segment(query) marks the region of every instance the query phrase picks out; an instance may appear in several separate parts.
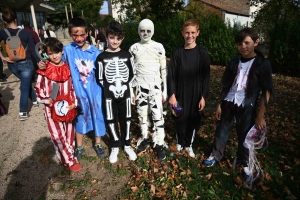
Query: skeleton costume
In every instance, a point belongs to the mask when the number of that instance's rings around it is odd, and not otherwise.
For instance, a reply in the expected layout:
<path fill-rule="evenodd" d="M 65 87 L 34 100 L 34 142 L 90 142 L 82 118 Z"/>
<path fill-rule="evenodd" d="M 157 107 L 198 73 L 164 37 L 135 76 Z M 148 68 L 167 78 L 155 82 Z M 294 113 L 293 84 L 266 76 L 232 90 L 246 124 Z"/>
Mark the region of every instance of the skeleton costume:
<path fill-rule="evenodd" d="M 105 51 L 98 56 L 96 60 L 96 77 L 97 79 L 103 87 L 104 95 L 105 98 L 107 131 L 110 137 L 110 141 L 111 147 L 120 147 L 124 141 L 125 146 L 130 146 L 130 140 L 129 138 L 131 118 L 131 98 L 130 85 L 134 77 L 135 69 L 134 70 L 133 57 L 129 52 L 124 50 L 120 50 L 119 52 L 109 52 Z M 121 136 L 119 132 L 118 122 L 120 122 Z"/>
<path fill-rule="evenodd" d="M 148 105 L 150 108 L 153 122 L 154 122 L 155 131 L 153 135 L 153 139 L 154 145 L 165 145 L 164 138 L 165 137 L 162 98 L 162 94 L 165 99 L 167 98 L 166 71 L 166 63 L 165 50 L 162 44 L 161 44 L 150 39 L 154 33 L 154 25 L 152 21 L 148 19 L 144 19 L 139 23 L 138 31 L 141 41 L 132 45 L 129 50 L 134 57 L 134 61 L 136 68 L 136 78 L 132 87 L 136 87 L 136 93 L 137 107 L 141 129 L 142 137 L 138 143 L 145 139 L 148 139 Z"/>
<path fill-rule="evenodd" d="M 37 98 L 39 102 L 45 104 L 45 115 L 47 122 L 48 127 L 51 137 L 53 143 L 56 151 L 56 154 L 61 162 L 66 166 L 69 167 L 77 163 L 76 157 L 74 155 L 74 144 L 75 129 L 74 125 L 70 122 L 57 121 L 53 120 L 52 111 L 49 100 L 52 90 L 52 84 L 54 83 L 58 84 L 59 88 L 57 95 L 68 95 L 71 101 L 76 104 L 76 100 L 75 93 L 73 88 L 70 70 L 67 64 L 64 63 L 62 66 L 56 66 L 48 62 L 46 70 L 37 70 L 38 75 L 36 84 L 35 89 L 37 94 Z"/>

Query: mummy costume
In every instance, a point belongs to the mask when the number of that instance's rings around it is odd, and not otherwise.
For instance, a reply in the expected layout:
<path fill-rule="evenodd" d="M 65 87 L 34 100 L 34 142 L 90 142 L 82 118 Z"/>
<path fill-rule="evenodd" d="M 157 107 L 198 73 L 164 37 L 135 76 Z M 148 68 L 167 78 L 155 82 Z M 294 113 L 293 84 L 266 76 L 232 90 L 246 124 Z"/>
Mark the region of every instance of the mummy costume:
<path fill-rule="evenodd" d="M 131 97 L 130 86 L 132 79 L 133 81 L 135 71 L 133 61 L 133 57 L 129 52 L 124 50 L 120 50 L 119 52 L 109 52 L 105 51 L 98 56 L 96 60 L 96 77 L 98 81 L 102 84 L 104 93 L 106 110 L 105 113 L 106 113 L 107 131 L 109 135 L 110 139 L 111 148 L 116 147 L 120 147 L 124 143 L 125 146 L 130 146 L 130 139 L 129 132 L 130 134 L 131 112 Z M 120 122 L 120 130 L 119 132 L 118 122 Z M 121 130 L 121 134 L 119 133 Z"/>
<path fill-rule="evenodd" d="M 46 70 L 37 70 L 38 75 L 36 84 L 35 88 L 39 102 L 45 104 L 45 115 L 47 122 L 48 127 L 51 137 L 53 143 L 56 151 L 56 154 L 59 159 L 65 166 L 69 167 L 77 163 L 76 157 L 74 155 L 74 144 L 75 128 L 72 122 L 54 121 L 52 114 L 52 109 L 50 105 L 49 99 L 51 95 L 53 82 L 59 85 L 58 95 L 69 95 L 72 102 L 76 104 L 76 100 L 75 93 L 73 88 L 71 76 L 69 67 L 65 63 L 61 66 L 56 66 L 48 62 Z"/>
<path fill-rule="evenodd" d="M 164 137 L 165 137 L 162 98 L 167 99 L 166 67 L 166 63 L 165 50 L 162 44 L 161 44 L 150 39 L 154 33 L 154 25 L 152 21 L 148 19 L 144 19 L 139 23 L 138 31 L 141 41 L 132 45 L 129 50 L 134 57 L 134 61 L 136 68 L 136 78 L 133 85 L 136 89 L 136 93 L 137 107 L 141 129 L 142 138 L 137 142 L 138 150 L 141 143 L 149 138 L 148 133 L 148 106 L 149 106 L 154 124 L 155 130 L 153 136 L 154 148 L 156 145 L 165 146 Z M 146 149 L 142 149 L 142 151 Z"/>

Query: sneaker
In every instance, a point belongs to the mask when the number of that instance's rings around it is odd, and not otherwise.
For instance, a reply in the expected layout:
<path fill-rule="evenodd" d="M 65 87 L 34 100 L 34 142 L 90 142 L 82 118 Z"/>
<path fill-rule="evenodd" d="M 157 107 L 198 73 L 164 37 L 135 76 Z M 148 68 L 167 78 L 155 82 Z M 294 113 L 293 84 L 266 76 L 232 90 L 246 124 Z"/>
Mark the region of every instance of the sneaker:
<path fill-rule="evenodd" d="M 27 112 L 19 112 L 19 119 L 20 121 L 24 121 L 24 120 L 28 119 L 29 115 Z"/>
<path fill-rule="evenodd" d="M 39 106 L 39 102 L 37 101 L 33 102 L 31 103 L 33 103 L 33 107 L 36 108 L 40 107 Z"/>
<path fill-rule="evenodd" d="M 195 158 L 195 155 L 193 151 L 192 147 L 186 147 L 185 149 L 188 153 L 190 157 Z"/>
<path fill-rule="evenodd" d="M 129 160 L 134 161 L 137 159 L 137 156 L 133 149 L 132 150 L 131 146 L 125 146 L 124 149 L 124 151 L 128 154 L 129 158 Z"/>
<path fill-rule="evenodd" d="M 159 160 L 164 160 L 166 157 L 165 150 L 163 145 L 156 145 L 156 148 L 155 148 L 157 152 L 158 161 Z"/>
<path fill-rule="evenodd" d="M 82 168 L 82 167 L 79 163 L 75 163 L 75 164 L 69 167 L 70 171 L 75 172 L 79 172 Z"/>
<path fill-rule="evenodd" d="M 111 148 L 111 152 L 109 158 L 110 163 L 114 163 L 118 161 L 118 157 L 119 149 L 118 147 L 114 147 L 116 148 Z"/>
<path fill-rule="evenodd" d="M 147 148 L 150 144 L 149 140 L 147 139 L 142 139 L 141 137 L 137 143 L 137 151 L 138 153 L 143 152 L 145 152 Z"/>
<path fill-rule="evenodd" d="M 102 145 L 100 144 L 96 144 L 95 143 L 94 148 L 99 158 L 100 157 L 104 157 L 106 154 L 104 149 Z"/>
<path fill-rule="evenodd" d="M 78 162 L 80 160 L 82 156 L 85 152 L 85 150 L 82 146 L 82 148 L 76 148 L 75 150 L 75 154 L 74 152 L 76 159 L 77 157 Z"/>
<path fill-rule="evenodd" d="M 242 177 L 243 177 L 244 181 L 249 181 L 251 176 L 252 176 L 252 172 L 250 171 L 248 167 L 244 167 L 241 173 Z"/>
<path fill-rule="evenodd" d="M 206 167 L 210 167 L 214 166 L 217 161 L 213 155 L 211 154 L 207 159 L 203 161 L 203 163 Z"/>
<path fill-rule="evenodd" d="M 183 148 L 180 144 L 176 144 L 176 149 L 179 153 Z"/>

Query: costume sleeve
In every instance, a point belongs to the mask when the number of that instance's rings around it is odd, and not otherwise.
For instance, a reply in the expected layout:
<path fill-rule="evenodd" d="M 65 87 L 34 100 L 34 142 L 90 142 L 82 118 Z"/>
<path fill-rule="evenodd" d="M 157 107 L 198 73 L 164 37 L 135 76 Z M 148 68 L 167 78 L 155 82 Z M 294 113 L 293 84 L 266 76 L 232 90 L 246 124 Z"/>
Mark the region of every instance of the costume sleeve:
<path fill-rule="evenodd" d="M 46 104 L 50 104 L 49 100 L 52 88 L 49 88 L 49 85 L 52 85 L 47 83 L 49 83 L 49 81 L 46 77 L 39 74 L 38 73 L 37 80 L 35 87 L 36 92 L 37 96 L 37 100 L 41 103 Z"/>
<path fill-rule="evenodd" d="M 95 66 L 96 70 L 95 71 L 96 82 L 99 84 L 103 85 L 103 76 L 104 68 L 103 63 L 100 57 L 101 54 L 99 54 L 96 59 Z"/>
<path fill-rule="evenodd" d="M 264 104 L 267 106 L 266 92 L 269 91 L 270 91 L 270 101 L 273 101 L 273 93 L 274 87 L 272 77 L 272 72 L 271 65 L 269 61 L 270 60 L 264 59 L 263 63 L 261 65 L 259 81 L 261 83 L 259 83 L 262 90 L 262 97 L 264 100 Z"/>
<path fill-rule="evenodd" d="M 137 86 L 136 85 L 135 80 L 136 74 L 136 70 L 134 62 L 134 57 L 132 56 L 131 55 L 130 60 L 128 63 L 129 71 L 130 72 L 129 77 L 129 82 L 130 94 L 131 98 L 135 96 L 133 91 L 133 87 Z"/>
<path fill-rule="evenodd" d="M 203 54 L 202 59 L 202 83 L 203 81 L 202 88 L 202 95 L 206 101 L 207 98 L 209 93 L 210 79 L 210 60 L 208 52 L 206 50 L 201 54 Z"/>
<path fill-rule="evenodd" d="M 172 55 L 171 55 L 169 67 L 167 76 L 168 88 L 168 96 L 170 97 L 174 94 L 176 94 L 176 76 L 177 78 L 176 74 L 177 70 L 176 69 L 176 61 L 175 54 L 174 51 Z"/>
<path fill-rule="evenodd" d="M 165 99 L 167 98 L 167 74 L 166 61 L 165 50 L 163 46 L 164 45 L 160 45 L 160 51 L 158 52 L 159 54 L 160 71 L 163 87 L 163 89 L 162 93 Z"/>

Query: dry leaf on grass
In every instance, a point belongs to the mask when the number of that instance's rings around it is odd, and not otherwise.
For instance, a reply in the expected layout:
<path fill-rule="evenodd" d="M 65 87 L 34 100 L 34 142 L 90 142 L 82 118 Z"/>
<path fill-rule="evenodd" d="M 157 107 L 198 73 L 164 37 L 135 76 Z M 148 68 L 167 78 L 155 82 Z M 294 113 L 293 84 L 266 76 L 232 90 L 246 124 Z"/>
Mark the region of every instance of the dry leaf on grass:
<path fill-rule="evenodd" d="M 93 195 L 91 196 L 96 196 L 98 194 L 98 190 L 94 189 L 91 194 Z"/>
<path fill-rule="evenodd" d="M 209 180 L 210 180 L 212 175 L 212 173 L 208 174 L 204 177 Z"/>
<path fill-rule="evenodd" d="M 155 194 L 155 185 L 151 184 L 150 189 L 151 193 L 154 194 Z"/>
<path fill-rule="evenodd" d="M 131 190 L 134 192 L 138 192 L 139 188 L 137 186 L 133 186 L 132 188 L 131 186 Z"/>

